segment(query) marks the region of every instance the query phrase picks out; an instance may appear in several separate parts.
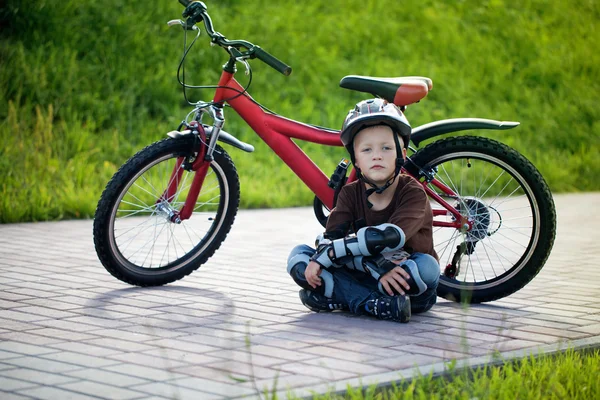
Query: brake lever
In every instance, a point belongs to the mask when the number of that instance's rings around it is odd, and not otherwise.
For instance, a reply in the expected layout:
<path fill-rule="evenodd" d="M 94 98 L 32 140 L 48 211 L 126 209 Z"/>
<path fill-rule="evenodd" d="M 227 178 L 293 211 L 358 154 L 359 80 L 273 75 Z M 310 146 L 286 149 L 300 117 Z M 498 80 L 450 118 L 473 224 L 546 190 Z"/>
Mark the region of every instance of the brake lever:
<path fill-rule="evenodd" d="M 172 20 L 171 20 L 167 22 L 168 27 L 169 26 L 173 26 L 178 24 L 183 25 L 183 21 L 176 19 Z"/>
<path fill-rule="evenodd" d="M 247 75 L 247 77 L 250 73 L 250 66 L 246 59 L 242 59 L 240 60 L 236 60 L 242 62 L 245 66 L 245 75 Z"/>
<path fill-rule="evenodd" d="M 250 66 L 245 57 L 249 57 L 247 56 L 249 55 L 241 53 L 237 48 L 229 46 L 227 49 L 230 54 L 230 55 L 234 57 L 236 61 L 243 63 L 245 67 L 245 75 L 249 75 L 250 73 Z"/>
<path fill-rule="evenodd" d="M 187 21 L 177 20 L 171 20 L 167 22 L 168 26 L 182 25 L 183 29 L 190 30 L 198 30 L 199 32 L 199 29 L 193 22 L 191 26 L 190 26 Z M 190 21 L 190 19 L 187 20 Z"/>

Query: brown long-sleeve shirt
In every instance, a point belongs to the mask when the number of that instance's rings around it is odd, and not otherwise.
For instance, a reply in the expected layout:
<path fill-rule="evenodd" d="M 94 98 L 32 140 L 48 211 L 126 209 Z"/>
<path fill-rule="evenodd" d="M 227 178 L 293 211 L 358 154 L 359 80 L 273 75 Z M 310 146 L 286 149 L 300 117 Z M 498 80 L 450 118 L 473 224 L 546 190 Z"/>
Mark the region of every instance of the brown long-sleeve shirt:
<path fill-rule="evenodd" d="M 438 259 L 433 244 L 432 228 L 433 216 L 429 200 L 422 186 L 413 177 L 401 174 L 398 178 L 398 184 L 391 202 L 386 208 L 376 211 L 369 208 L 367 202 L 365 184 L 361 181 L 356 181 L 344 186 L 339 194 L 336 206 L 329 215 L 326 230 L 330 232 L 345 224 L 353 224 L 362 219 L 367 226 L 374 226 L 386 223 L 391 223 L 397 225 L 404 231 L 406 238 L 404 249 L 409 253 L 418 252 L 429 254 Z"/>

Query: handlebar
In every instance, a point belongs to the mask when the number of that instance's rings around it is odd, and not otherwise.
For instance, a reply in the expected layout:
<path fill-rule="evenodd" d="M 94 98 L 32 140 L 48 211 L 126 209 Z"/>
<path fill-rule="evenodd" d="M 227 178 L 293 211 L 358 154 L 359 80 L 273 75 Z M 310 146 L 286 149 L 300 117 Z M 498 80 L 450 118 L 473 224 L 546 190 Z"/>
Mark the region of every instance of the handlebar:
<path fill-rule="evenodd" d="M 283 62 L 264 50 L 258 46 L 254 46 L 254 55 L 259 59 L 279 72 L 285 75 L 285 76 L 289 76 L 292 72 L 292 68 Z"/>
<path fill-rule="evenodd" d="M 205 28 L 213 43 L 217 44 L 226 49 L 230 47 L 238 48 L 243 47 L 248 49 L 247 55 L 251 58 L 257 58 L 284 75 L 288 76 L 292 73 L 292 68 L 283 62 L 261 48 L 249 42 L 242 40 L 228 40 L 221 34 L 215 31 L 210 17 L 207 12 L 207 7 L 203 2 L 190 0 L 177 0 L 186 7 L 183 13 L 184 18 L 189 17 L 194 24 L 200 22 L 200 18 L 204 22 Z"/>

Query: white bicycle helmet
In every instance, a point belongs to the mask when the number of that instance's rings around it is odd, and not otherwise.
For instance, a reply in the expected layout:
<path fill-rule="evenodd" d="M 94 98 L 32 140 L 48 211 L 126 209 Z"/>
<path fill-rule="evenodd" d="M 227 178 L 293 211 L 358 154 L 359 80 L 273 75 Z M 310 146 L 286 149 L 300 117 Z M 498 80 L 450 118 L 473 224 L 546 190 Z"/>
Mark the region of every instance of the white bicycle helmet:
<path fill-rule="evenodd" d="M 356 135 L 363 129 L 370 126 L 385 125 L 390 127 L 395 134 L 394 138 L 397 154 L 395 172 L 393 177 L 387 181 L 384 186 L 379 187 L 362 175 L 360 169 L 355 166 L 359 178 L 371 186 L 366 192 L 367 198 L 373 193 L 381 193 L 390 186 L 399 174 L 404 162 L 401 146 L 398 137 L 401 137 L 405 148 L 409 145 L 411 131 L 411 127 L 407 119 L 398 107 L 382 99 L 376 98 L 359 102 L 348 114 L 345 119 L 342 129 L 340 138 L 350 155 L 353 164 L 355 164 L 355 158 L 353 146 L 353 142 Z M 373 205 L 367 200 L 368 207 Z"/>
<path fill-rule="evenodd" d="M 407 119 L 398 107 L 382 99 L 376 98 L 359 102 L 352 110 L 350 110 L 344 121 L 340 137 L 342 142 L 353 157 L 353 142 L 356 135 L 359 131 L 366 127 L 380 125 L 387 125 L 398 135 L 403 139 L 405 148 L 407 148 L 410 140 L 411 131 L 411 127 Z"/>

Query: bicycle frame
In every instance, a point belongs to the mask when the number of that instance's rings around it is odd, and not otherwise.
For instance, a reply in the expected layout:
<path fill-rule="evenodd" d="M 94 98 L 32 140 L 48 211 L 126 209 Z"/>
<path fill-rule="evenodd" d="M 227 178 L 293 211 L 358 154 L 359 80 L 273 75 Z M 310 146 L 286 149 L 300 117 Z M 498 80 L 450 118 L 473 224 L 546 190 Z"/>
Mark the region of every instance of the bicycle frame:
<path fill-rule="evenodd" d="M 214 96 L 214 102 L 222 104 L 226 101 L 278 156 L 304 183 L 321 201 L 329 209 L 333 209 L 334 192 L 328 185 L 329 179 L 292 139 L 296 139 L 331 146 L 343 146 L 339 137 L 339 131 L 318 128 L 276 115 L 265 112 L 261 107 L 252 101 L 250 96 L 236 80 L 233 72 L 223 71 Z M 437 209 L 433 211 L 434 217 L 445 215 L 449 212 L 456 218 L 453 222 L 434 221 L 432 225 L 440 227 L 450 227 L 459 229 L 466 224 L 470 224 L 457 210 L 438 195 L 429 185 L 433 185 L 449 196 L 458 196 L 449 188 L 438 180 L 434 180 L 421 182 L 428 196 L 440 204 L 444 209 Z M 198 165 L 194 164 L 194 170 L 198 169 L 183 207 L 179 215 L 180 220 L 188 219 L 191 214 L 206 172 L 209 161 L 205 161 Z M 177 186 L 179 179 L 172 179 L 176 174 L 175 169 L 170 184 Z M 350 182 L 356 179 L 356 174 L 354 169 L 349 178 Z M 174 187 L 169 187 L 165 193 L 174 194 Z M 182 163 L 178 162 L 174 168 L 179 168 Z"/>

